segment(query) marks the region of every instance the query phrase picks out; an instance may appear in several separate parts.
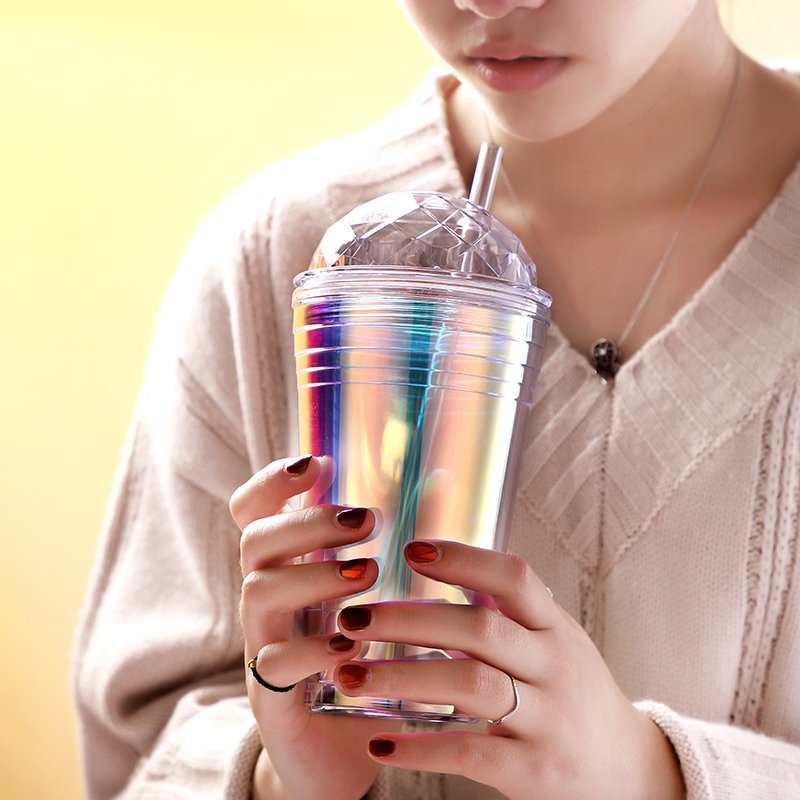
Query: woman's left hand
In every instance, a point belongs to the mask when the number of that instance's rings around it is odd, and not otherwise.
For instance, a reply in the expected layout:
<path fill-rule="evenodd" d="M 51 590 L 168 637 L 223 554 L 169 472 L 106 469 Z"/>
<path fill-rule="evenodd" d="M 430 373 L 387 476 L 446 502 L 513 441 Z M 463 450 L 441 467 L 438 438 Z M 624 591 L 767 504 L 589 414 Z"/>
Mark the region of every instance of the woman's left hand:
<path fill-rule="evenodd" d="M 378 734 L 369 742 L 370 755 L 378 762 L 410 769 L 457 774 L 494 787 L 513 800 L 579 800 L 684 800 L 685 789 L 675 752 L 658 727 L 626 699 L 587 633 L 557 603 L 527 563 L 514 555 L 483 550 L 444 541 L 415 541 L 406 546 L 407 561 L 420 574 L 493 597 L 497 611 L 477 605 L 389 603 L 351 607 L 340 614 L 340 627 L 351 639 L 398 642 L 464 653 L 468 658 L 340 664 L 335 682 L 345 694 L 386 697 L 436 704 L 452 704 L 468 715 L 499 721 L 516 706 L 513 677 L 519 693 L 519 708 L 500 724 L 487 723 L 485 733 L 465 731 Z"/>

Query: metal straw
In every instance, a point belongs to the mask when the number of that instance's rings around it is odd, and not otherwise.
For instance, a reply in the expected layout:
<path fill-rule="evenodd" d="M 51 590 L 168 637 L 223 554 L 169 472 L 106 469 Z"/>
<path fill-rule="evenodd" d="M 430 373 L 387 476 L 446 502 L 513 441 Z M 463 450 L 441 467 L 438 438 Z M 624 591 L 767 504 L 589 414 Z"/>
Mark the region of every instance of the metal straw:
<path fill-rule="evenodd" d="M 496 144 L 484 141 L 480 149 L 469 197 L 469 201 L 488 211 L 493 197 L 503 152 L 503 148 Z M 467 215 L 459 225 L 462 239 L 468 246 L 468 250 L 464 254 L 461 261 L 460 271 L 464 273 L 481 273 L 482 269 L 476 258 L 474 248 L 486 231 Z"/>
<path fill-rule="evenodd" d="M 470 201 L 488 210 L 492 201 L 504 149 L 500 145 L 484 141 L 481 146 L 469 197 Z"/>

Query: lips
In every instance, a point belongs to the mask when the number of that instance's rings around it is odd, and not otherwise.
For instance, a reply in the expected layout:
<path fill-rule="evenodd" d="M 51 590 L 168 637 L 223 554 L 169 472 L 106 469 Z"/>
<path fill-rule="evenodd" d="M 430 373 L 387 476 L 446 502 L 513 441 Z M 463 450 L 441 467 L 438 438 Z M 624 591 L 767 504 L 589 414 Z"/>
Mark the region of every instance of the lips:
<path fill-rule="evenodd" d="M 531 92 L 540 89 L 557 76 L 569 60 L 565 57 L 534 49 L 530 45 L 510 43 L 488 43 L 467 53 L 467 60 L 480 79 L 493 89 L 503 92 Z"/>

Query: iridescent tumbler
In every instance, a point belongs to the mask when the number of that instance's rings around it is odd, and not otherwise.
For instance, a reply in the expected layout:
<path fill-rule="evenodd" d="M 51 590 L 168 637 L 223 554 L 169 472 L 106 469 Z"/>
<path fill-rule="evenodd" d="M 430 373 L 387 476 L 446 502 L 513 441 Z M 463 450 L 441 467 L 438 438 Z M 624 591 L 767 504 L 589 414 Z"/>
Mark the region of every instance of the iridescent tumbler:
<path fill-rule="evenodd" d="M 336 473 L 303 499 L 306 505 L 321 503 L 377 508 L 378 526 L 368 540 L 346 548 L 315 553 L 310 559 L 374 558 L 380 567 L 379 580 L 369 592 L 305 611 L 307 634 L 335 633 L 338 612 L 346 605 L 409 600 L 436 603 L 470 603 L 462 588 L 431 581 L 410 570 L 402 554 L 411 539 L 449 539 L 484 548 L 505 549 L 514 498 L 518 459 L 543 353 L 551 298 L 535 286 L 535 267 L 519 240 L 482 207 L 462 198 L 433 193 L 389 194 L 358 208 L 326 232 L 309 270 L 296 277 L 293 299 L 295 347 L 299 394 L 300 452 L 332 457 Z M 308 683 L 308 703 L 311 710 L 439 721 L 466 721 L 456 708 L 381 698 L 348 697 L 339 692 L 328 674 Z M 363 660 L 450 658 L 454 654 L 374 641 L 362 655 Z"/>

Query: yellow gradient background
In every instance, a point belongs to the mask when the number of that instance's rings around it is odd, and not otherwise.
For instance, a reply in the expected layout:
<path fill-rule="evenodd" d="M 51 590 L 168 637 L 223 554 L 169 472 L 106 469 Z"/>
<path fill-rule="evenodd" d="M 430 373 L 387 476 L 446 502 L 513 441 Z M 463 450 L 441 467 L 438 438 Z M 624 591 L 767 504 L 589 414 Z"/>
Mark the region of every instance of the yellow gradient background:
<path fill-rule="evenodd" d="M 68 687 L 70 643 L 106 502 L 142 372 L 154 318 L 171 274 L 197 224 L 226 194 L 267 163 L 369 124 L 408 96 L 433 61 L 392 0 L 4 0 L 0 9 L 0 525 L 0 643 L 0 798 L 77 800 L 81 794 L 75 730 Z M 734 0 L 733 25 L 746 49 L 763 58 L 800 58 L 798 0 Z"/>

